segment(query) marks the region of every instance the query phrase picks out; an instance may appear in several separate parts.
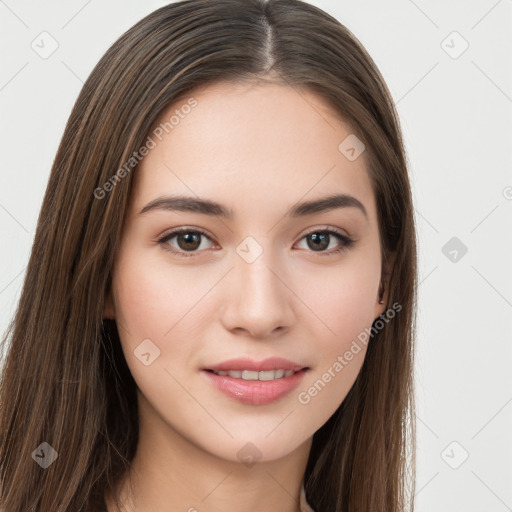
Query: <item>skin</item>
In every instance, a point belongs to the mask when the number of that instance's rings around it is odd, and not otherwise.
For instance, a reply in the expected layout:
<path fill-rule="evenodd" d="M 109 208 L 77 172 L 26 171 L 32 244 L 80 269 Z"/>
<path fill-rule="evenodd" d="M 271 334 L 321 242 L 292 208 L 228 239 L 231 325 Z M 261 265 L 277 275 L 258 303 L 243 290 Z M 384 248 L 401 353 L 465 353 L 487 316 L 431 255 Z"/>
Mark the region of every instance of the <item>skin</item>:
<path fill-rule="evenodd" d="M 365 154 L 350 162 L 337 147 L 352 131 L 324 100 L 308 91 L 275 84 L 217 84 L 195 90 L 193 96 L 199 103 L 143 158 L 136 171 L 136 178 L 113 274 L 113 285 L 105 307 L 105 316 L 116 319 L 125 358 L 139 389 L 140 439 L 131 472 L 131 495 L 127 478 L 118 485 L 126 511 L 201 511 L 218 512 L 228 510 L 298 512 L 300 488 L 314 434 L 338 408 L 356 379 L 366 352 L 365 345 L 308 404 L 300 404 L 297 394 L 310 388 L 349 349 L 353 341 L 387 306 L 378 302 L 382 270 L 375 199 L 366 168 Z M 246 356 L 258 360 L 273 356 L 288 358 L 310 368 L 298 389 L 268 405 L 246 405 L 228 397 L 212 386 L 199 369 L 232 358 Z M 138 214 L 146 204 L 162 195 L 183 194 L 214 200 L 234 210 L 236 216 L 230 221 L 197 213 L 156 210 Z M 335 192 L 353 195 L 366 207 L 368 219 L 354 206 L 287 220 L 285 214 L 296 202 L 320 198 Z M 156 239 L 178 227 L 206 230 L 210 238 L 200 237 L 191 257 L 179 257 L 166 250 Z M 331 253 L 342 243 L 332 234 L 327 245 L 316 250 L 306 236 L 312 229 L 317 233 L 328 226 L 356 240 L 352 247 L 337 254 Z M 264 251 L 253 263 L 247 263 L 235 250 L 247 236 L 253 237 Z M 138 345 L 148 337 L 160 350 L 160 355 L 147 367 L 133 354 Z M 241 462 L 236 453 L 250 441 L 262 455 L 251 468 Z M 188 246 L 176 236 L 166 246 L 186 254 Z M 166 109 L 158 122 L 167 119 L 188 97 Z M 107 494 L 108 512 L 116 510 Z"/>

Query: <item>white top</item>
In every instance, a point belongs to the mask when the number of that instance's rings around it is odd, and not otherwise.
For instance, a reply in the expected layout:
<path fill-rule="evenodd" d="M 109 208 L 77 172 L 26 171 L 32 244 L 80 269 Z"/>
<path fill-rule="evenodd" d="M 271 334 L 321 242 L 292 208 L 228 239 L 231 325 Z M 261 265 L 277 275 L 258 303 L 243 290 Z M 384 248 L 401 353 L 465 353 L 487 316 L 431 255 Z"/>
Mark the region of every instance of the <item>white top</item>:
<path fill-rule="evenodd" d="M 306 499 L 304 485 L 304 483 L 302 483 L 300 493 L 300 500 L 299 504 L 300 512 L 315 512 L 308 503 Z"/>

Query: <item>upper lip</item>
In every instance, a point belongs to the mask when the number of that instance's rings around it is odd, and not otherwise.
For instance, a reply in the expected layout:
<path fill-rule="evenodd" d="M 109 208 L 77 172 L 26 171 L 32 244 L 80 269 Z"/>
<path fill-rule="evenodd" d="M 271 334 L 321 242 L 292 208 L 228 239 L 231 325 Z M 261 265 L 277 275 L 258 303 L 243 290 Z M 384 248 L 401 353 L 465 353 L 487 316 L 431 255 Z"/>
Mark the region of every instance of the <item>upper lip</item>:
<path fill-rule="evenodd" d="M 240 358 L 228 360 L 221 363 L 202 368 L 205 370 L 222 371 L 238 371 L 242 370 L 259 371 L 266 371 L 283 369 L 288 370 L 299 371 L 307 367 L 298 363 L 283 358 L 271 357 L 261 361 L 257 361 L 246 358 Z"/>

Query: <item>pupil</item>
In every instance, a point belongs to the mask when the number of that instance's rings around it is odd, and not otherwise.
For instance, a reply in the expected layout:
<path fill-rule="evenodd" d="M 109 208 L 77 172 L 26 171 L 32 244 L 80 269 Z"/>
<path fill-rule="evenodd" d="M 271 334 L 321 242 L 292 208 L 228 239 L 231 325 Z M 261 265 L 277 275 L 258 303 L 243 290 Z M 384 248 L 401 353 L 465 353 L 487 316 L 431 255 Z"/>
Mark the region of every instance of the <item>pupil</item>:
<path fill-rule="evenodd" d="M 324 249 L 329 246 L 328 241 L 328 239 L 329 235 L 325 233 L 323 234 L 314 234 L 310 235 L 312 240 L 314 244 L 312 248 L 319 248 Z"/>
<path fill-rule="evenodd" d="M 185 248 L 190 249 L 195 249 L 199 246 L 198 239 L 199 241 L 199 236 L 195 234 L 186 233 L 184 234 L 180 234 L 179 236 L 179 240 L 181 241 L 185 241 Z M 190 244 L 192 244 L 192 247 L 190 247 Z"/>

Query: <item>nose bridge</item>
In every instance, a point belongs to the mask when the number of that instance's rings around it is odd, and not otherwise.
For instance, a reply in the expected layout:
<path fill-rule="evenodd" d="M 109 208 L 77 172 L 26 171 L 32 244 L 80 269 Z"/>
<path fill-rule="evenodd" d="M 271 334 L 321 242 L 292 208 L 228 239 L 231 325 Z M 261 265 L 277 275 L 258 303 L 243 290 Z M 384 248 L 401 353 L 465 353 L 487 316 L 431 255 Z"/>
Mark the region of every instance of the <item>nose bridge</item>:
<path fill-rule="evenodd" d="M 242 281 L 240 290 L 245 290 L 249 293 L 249 297 L 254 299 L 257 303 L 260 299 L 264 300 L 267 304 L 271 301 L 275 300 L 277 295 L 282 296 L 282 284 L 275 274 L 279 272 L 279 267 L 278 260 L 268 242 L 268 237 L 264 240 L 258 241 L 253 236 L 249 236 L 236 248 L 237 256 L 235 265 L 236 277 Z"/>
<path fill-rule="evenodd" d="M 232 277 L 235 281 L 232 288 L 233 292 L 232 296 L 228 298 L 225 320 L 231 328 L 243 328 L 250 331 L 254 334 L 262 335 L 266 332 L 270 332 L 277 327 L 289 325 L 291 318 L 290 292 L 282 281 L 286 282 L 285 276 L 280 276 L 282 266 L 280 264 L 281 258 L 275 255 L 268 244 L 262 245 L 268 238 L 260 243 L 255 237 L 249 236 L 237 246 Z"/>

